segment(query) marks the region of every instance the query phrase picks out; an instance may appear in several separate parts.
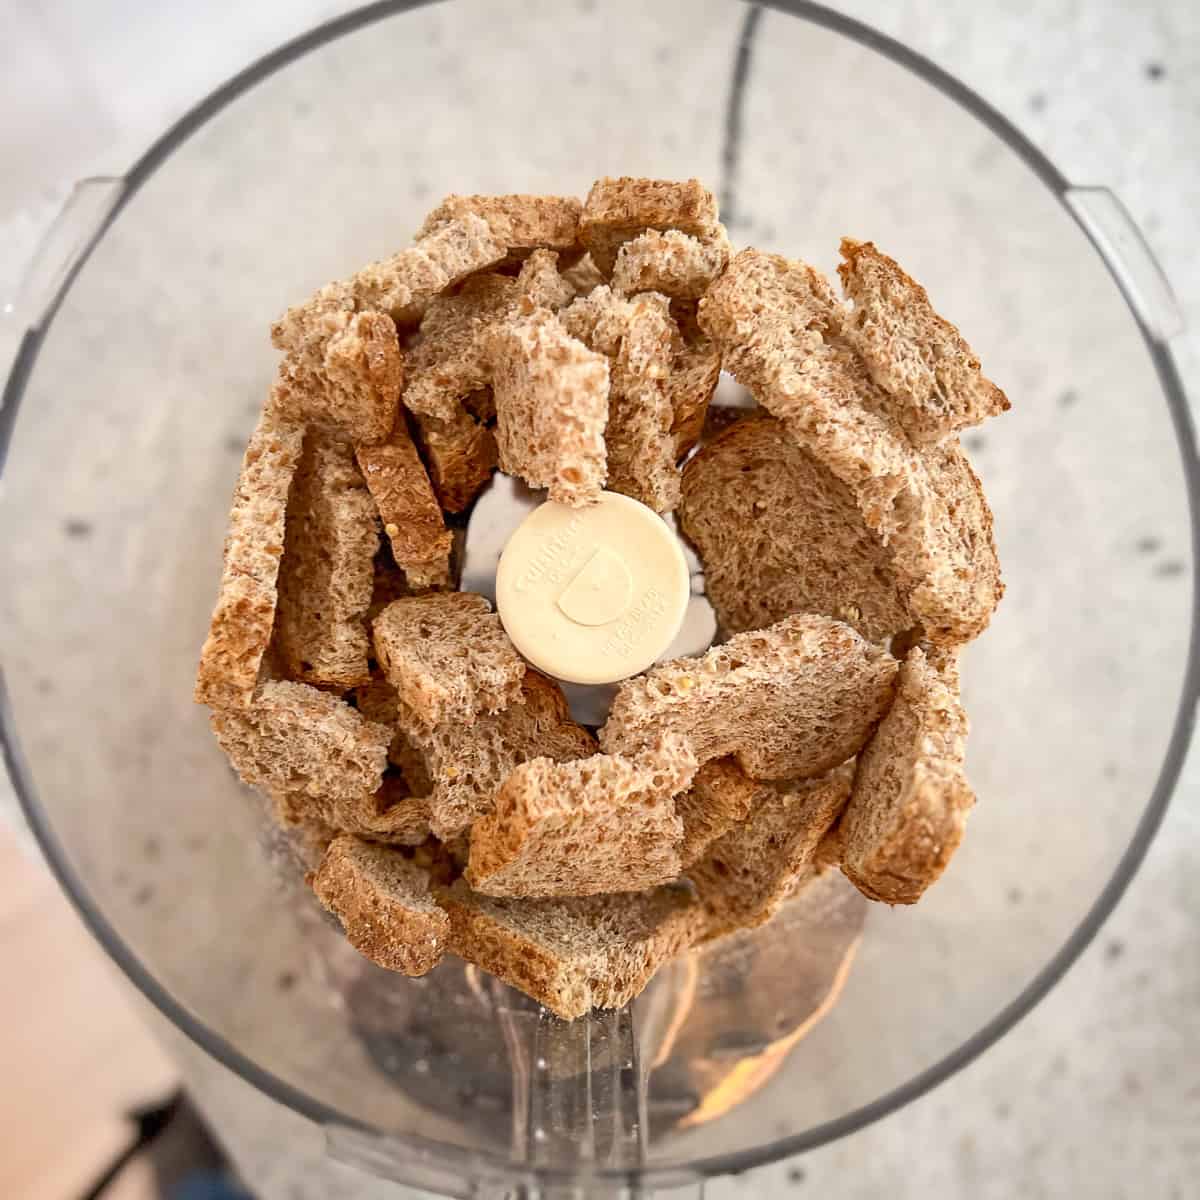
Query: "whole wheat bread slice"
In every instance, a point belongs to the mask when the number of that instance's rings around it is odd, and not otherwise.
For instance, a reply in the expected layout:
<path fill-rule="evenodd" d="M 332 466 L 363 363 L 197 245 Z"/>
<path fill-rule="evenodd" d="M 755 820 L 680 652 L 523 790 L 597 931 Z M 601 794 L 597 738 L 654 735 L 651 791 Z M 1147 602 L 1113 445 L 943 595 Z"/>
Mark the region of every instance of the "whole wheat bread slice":
<path fill-rule="evenodd" d="M 304 451 L 293 486 L 287 514 L 285 548 L 278 579 L 279 596 L 274 646 L 290 677 L 307 682 L 350 687 L 370 679 L 370 645 L 365 618 L 372 596 L 380 527 L 374 504 L 356 464 L 352 445 L 340 436 L 313 429 L 306 435 Z"/>
<path fill-rule="evenodd" d="M 381 785 L 392 734 L 388 728 L 368 721 L 356 710 L 332 694 L 302 683 L 272 680 L 258 687 L 248 708 L 215 710 L 211 722 L 218 742 L 245 783 L 269 793 L 300 793 L 323 799 L 326 803 L 355 802 L 378 791 Z"/>
<path fill-rule="evenodd" d="M 614 291 L 627 294 L 649 291 L 665 294 L 674 299 L 695 300 L 701 297 L 726 267 L 731 251 L 724 227 L 718 226 L 714 234 L 704 239 L 693 237 L 674 229 L 663 232 L 649 230 L 624 243 L 618 252 L 612 276 Z"/>
<path fill-rule="evenodd" d="M 586 296 L 596 288 L 608 282 L 594 262 L 589 254 L 585 253 L 576 263 L 564 267 L 561 273 L 563 279 L 572 289 L 575 296 Z"/>
<path fill-rule="evenodd" d="M 278 411 L 296 421 L 337 430 L 366 445 L 386 439 L 395 420 L 404 376 L 404 362 L 394 323 L 387 314 L 371 310 L 358 312 L 337 308 L 324 319 L 322 337 L 300 341 L 281 361 L 271 392 L 271 402 Z"/>
<path fill-rule="evenodd" d="M 344 835 L 334 839 L 312 881 L 313 890 L 323 906 L 339 919 L 349 941 L 363 955 L 381 967 L 410 976 L 425 975 L 443 958 L 449 939 L 450 923 L 446 913 L 431 899 L 429 874 L 400 852 Z"/>
<path fill-rule="evenodd" d="M 524 259 L 540 247 L 569 256 L 579 256 L 579 223 L 582 207 L 578 198 L 543 195 L 512 194 L 508 195 L 466 195 L 450 194 L 430 212 L 417 234 L 418 239 L 432 234 L 451 222 L 472 214 L 486 221 L 496 241 L 505 246 L 510 259 Z"/>
<path fill-rule="evenodd" d="M 704 431 L 710 403 L 719 381 L 722 365 L 720 350 L 699 325 L 696 302 L 672 300 L 671 311 L 681 336 L 667 383 L 673 409 L 672 433 L 675 438 L 676 460 L 682 459 L 697 445 Z"/>
<path fill-rule="evenodd" d="M 569 334 L 609 359 L 608 415 L 605 436 L 608 489 L 628 495 L 661 513 L 673 510 L 678 503 L 680 483 L 673 426 L 675 415 L 668 380 L 679 346 L 679 333 L 671 317 L 667 297 L 648 292 L 627 300 L 603 285 L 584 298 L 576 299 L 560 316 Z"/>
<path fill-rule="evenodd" d="M 416 846 L 430 837 L 430 809 L 427 797 L 414 795 L 403 777 L 387 774 L 375 794 L 332 798 L 303 791 L 273 791 L 271 795 L 275 817 L 280 824 L 300 828 L 330 830 L 332 835 L 352 834 L 365 840 L 390 845 Z"/>
<path fill-rule="evenodd" d="M 767 629 L 740 634 L 698 658 L 673 660 L 621 684 L 600 737 L 604 751 L 633 757 L 668 734 L 684 739 L 700 764 L 732 755 L 750 776 L 757 779 L 796 779 L 816 776 L 849 759 L 859 751 L 891 704 L 897 669 L 895 659 L 844 624 L 827 617 L 807 614 L 788 617 Z"/>
<path fill-rule="evenodd" d="M 279 566 L 283 555 L 288 498 L 303 449 L 304 429 L 269 409 L 262 414 L 248 444 L 234 495 L 224 547 L 222 579 L 207 638 L 202 650 L 194 693 L 196 701 L 215 707 L 244 707 L 251 701 L 274 626 Z"/>
<path fill-rule="evenodd" d="M 704 856 L 709 846 L 733 827 L 747 818 L 761 790 L 761 785 L 750 779 L 732 759 L 716 759 L 699 768 L 690 789 L 676 797 L 675 808 L 683 827 L 683 838 L 680 849 L 681 864 L 685 870 Z"/>
<path fill-rule="evenodd" d="M 480 712 L 495 713 L 521 700 L 526 664 L 513 647 L 487 599 L 471 593 L 448 592 L 403 598 L 392 603 L 375 618 L 373 629 L 376 658 L 410 718 L 420 726 L 471 725 Z"/>
<path fill-rule="evenodd" d="M 558 684 L 530 669 L 521 682 L 521 703 L 512 703 L 496 714 L 481 713 L 471 726 L 451 723 L 430 727 L 408 720 L 402 710 L 398 718 L 414 749 L 421 755 L 430 781 L 429 798 L 431 828 L 437 836 L 447 841 L 468 830 L 476 820 L 491 811 L 501 786 L 518 765 L 538 757 L 559 763 L 588 757 L 597 749 L 593 736 L 571 718 L 566 698 Z"/>
<path fill-rule="evenodd" d="M 697 180 L 671 181 L 629 177 L 598 179 L 591 187 L 580 218 L 579 237 L 603 275 L 611 276 L 618 252 L 623 244 L 648 230 L 666 231 L 671 228 L 700 239 L 715 238 L 719 230 L 717 204 L 713 194 Z"/>
<path fill-rule="evenodd" d="M 414 591 L 449 584 L 452 536 L 446 529 L 442 512 L 405 421 L 402 417 L 397 422 L 388 441 L 376 446 L 355 446 L 357 463 L 376 506 L 396 564 L 401 567 Z"/>
<path fill-rule="evenodd" d="M 732 633 L 763 627 L 795 612 L 821 613 L 846 622 L 871 641 L 882 643 L 917 623 L 911 615 L 893 563 L 893 552 L 865 522 L 852 491 L 791 438 L 781 423 L 763 415 L 737 421 L 695 455 L 685 466 L 679 515 L 682 530 L 696 546 L 704 566 L 707 595 L 715 607 L 722 628 Z"/>
<path fill-rule="evenodd" d="M 561 1018 L 571 1021 L 594 1008 L 620 1008 L 642 991 L 660 965 L 690 945 L 702 920 L 699 906 L 690 889 L 669 885 L 642 893 L 544 900 L 515 900 L 480 896 L 461 880 L 438 896 L 450 916 L 450 949 L 462 957 L 536 999 Z"/>
<path fill-rule="evenodd" d="M 549 489 L 550 499 L 577 507 L 595 500 L 605 485 L 605 429 L 608 413 L 609 361 L 569 335 L 552 311 L 537 307 L 529 315 L 492 329 L 486 342 L 497 414 L 497 440 L 501 469 L 524 479 L 532 487 Z"/>
<path fill-rule="evenodd" d="M 684 828 L 675 810 L 674 797 L 689 786 L 697 767 L 684 745 L 670 741 L 639 760 L 600 754 L 562 764 L 541 757 L 516 766 L 497 793 L 493 810 L 474 823 L 467 879 L 475 890 L 493 896 L 536 897 L 576 896 L 639 891 L 674 879 L 681 871 L 679 850 Z"/>
<path fill-rule="evenodd" d="M 902 665 L 896 702 L 859 758 L 851 797 L 839 824 L 842 871 L 867 897 L 891 904 L 913 904 L 942 873 L 961 840 L 974 795 L 966 780 L 963 768 L 968 722 L 955 689 L 928 663 L 922 650 L 916 646 Z"/>
<path fill-rule="evenodd" d="M 1007 410 L 1011 405 L 1002 391 L 982 375 L 979 361 L 956 327 L 935 312 L 924 288 L 903 271 L 895 261 L 879 251 L 873 243 L 843 238 L 841 244 L 842 262 L 838 269 L 845 292 L 855 306 L 844 326 L 846 337 L 863 358 L 875 382 L 894 399 L 893 410 L 899 423 L 915 444 L 937 443 L 963 429 Z"/>
<path fill-rule="evenodd" d="M 494 433 L 464 408 L 460 408 L 450 419 L 442 419 L 415 415 L 416 434 L 438 502 L 445 511 L 455 513 L 464 511 L 481 489 L 490 479 L 498 464 L 498 452 Z"/>
<path fill-rule="evenodd" d="M 853 764 L 844 764 L 826 775 L 806 781 L 758 784 L 746 819 L 714 842 L 701 860 L 688 869 L 688 876 L 696 887 L 707 915 L 706 939 L 768 922 L 791 893 L 801 876 L 811 868 L 819 845 L 846 805 L 854 774 Z"/>

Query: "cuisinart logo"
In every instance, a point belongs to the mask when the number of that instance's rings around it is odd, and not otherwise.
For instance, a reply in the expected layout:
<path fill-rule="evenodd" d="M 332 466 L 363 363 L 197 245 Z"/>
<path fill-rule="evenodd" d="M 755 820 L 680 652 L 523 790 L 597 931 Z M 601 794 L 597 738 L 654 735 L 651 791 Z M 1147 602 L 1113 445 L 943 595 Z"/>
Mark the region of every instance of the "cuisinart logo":
<path fill-rule="evenodd" d="M 606 658 L 626 658 L 634 652 L 649 623 L 664 613 L 666 608 L 666 597 L 657 586 L 650 586 L 637 603 L 617 624 L 601 647 L 601 654 Z"/>
<path fill-rule="evenodd" d="M 566 526 L 543 544 L 515 583 L 515 591 L 520 594 L 526 592 L 535 585 L 542 582 L 554 585 L 562 582 L 574 558 L 573 549 L 581 524 L 580 516 L 573 516 Z"/>

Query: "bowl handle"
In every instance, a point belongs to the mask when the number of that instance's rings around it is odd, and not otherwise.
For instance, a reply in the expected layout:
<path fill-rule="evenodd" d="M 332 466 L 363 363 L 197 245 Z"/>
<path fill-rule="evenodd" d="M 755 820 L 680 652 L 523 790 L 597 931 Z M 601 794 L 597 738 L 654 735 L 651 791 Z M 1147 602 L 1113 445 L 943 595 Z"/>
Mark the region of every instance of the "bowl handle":
<path fill-rule="evenodd" d="M 1166 274 L 1129 211 L 1111 190 L 1103 187 L 1081 186 L 1068 188 L 1062 198 L 1095 246 L 1147 334 L 1157 342 L 1166 342 L 1183 331 L 1185 326 L 1183 314 Z"/>

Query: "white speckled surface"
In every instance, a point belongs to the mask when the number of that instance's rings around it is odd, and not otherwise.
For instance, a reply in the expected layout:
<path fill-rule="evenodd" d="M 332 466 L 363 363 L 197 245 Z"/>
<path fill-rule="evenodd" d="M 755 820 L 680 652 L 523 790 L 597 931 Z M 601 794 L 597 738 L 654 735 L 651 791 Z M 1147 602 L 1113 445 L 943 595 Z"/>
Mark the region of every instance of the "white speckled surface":
<path fill-rule="evenodd" d="M 1200 1174 L 1200 1089 L 1194 1065 L 1200 1055 L 1200 956 L 1197 949 L 1200 764 L 1192 764 L 1142 871 L 1096 943 L 1046 1001 L 986 1055 L 934 1092 L 875 1126 L 795 1161 L 708 1185 L 708 1197 L 803 1195 L 818 1190 L 841 1197 L 1060 1197 L 1190 1197 Z M 1125 200 L 1172 277 L 1191 330 L 1173 345 L 1193 395 L 1200 386 L 1200 261 L 1194 231 L 1200 184 L 1200 9 L 1186 0 L 1156 0 L 1124 10 L 1116 5 L 1000 2 L 992 5 L 905 0 L 885 6 L 862 1 L 837 4 L 921 51 L 967 82 L 1021 127 L 1074 182 L 1108 184 Z M 148 10 L 130 0 L 102 5 L 59 0 L 37 5 L 0 2 L 8 35 L 0 49 L 0 86 L 9 91 L 0 125 L 6 168 L 0 179 L 0 299 L 9 290 L 71 180 L 96 171 L 119 172 L 164 125 L 217 82 L 275 43 L 345 5 L 314 2 L 207 5 L 202 19 L 175 9 Z M 384 1197 L 394 1191 L 325 1161 L 318 1132 L 274 1106 L 172 1034 L 199 1097 L 264 1198 Z M 185 43 L 189 53 L 170 55 L 170 70 L 145 70 Z"/>

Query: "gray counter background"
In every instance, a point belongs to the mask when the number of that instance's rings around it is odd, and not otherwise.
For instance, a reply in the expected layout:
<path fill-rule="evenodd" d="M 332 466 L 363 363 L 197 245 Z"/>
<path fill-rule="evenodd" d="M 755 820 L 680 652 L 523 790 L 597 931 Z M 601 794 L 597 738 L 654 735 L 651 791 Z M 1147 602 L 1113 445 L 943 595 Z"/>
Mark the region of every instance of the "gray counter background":
<path fill-rule="evenodd" d="M 1200 1193 L 1200 871 L 1200 761 L 1193 753 L 1171 811 L 1142 871 L 1099 938 L 1049 998 L 983 1058 L 917 1103 L 871 1128 L 803 1158 L 709 1185 L 708 1197 L 756 1196 L 923 1197 L 1188 1197 Z M 832 5 L 899 38 L 967 82 L 1020 127 L 1074 182 L 1107 184 L 1126 202 L 1171 277 L 1189 328 L 1173 344 L 1191 396 L 1200 395 L 1200 253 L 1200 7 L 1191 0 L 1148 0 L 1127 4 L 1003 0 L 999 3 L 840 0 Z M 165 126 L 217 84 L 278 42 L 354 5 L 318 0 L 144 4 L 129 0 L 0 0 L 0 305 L 13 294 L 24 265 L 75 178 L 122 171 Z M 264 1198 L 379 1197 L 393 1192 L 325 1161 L 317 1134 L 166 1031 L 198 1096 Z M 0 779 L 0 817 L 20 822 L 6 783 Z M 163 50 L 183 39 L 191 49 L 165 69 Z"/>

